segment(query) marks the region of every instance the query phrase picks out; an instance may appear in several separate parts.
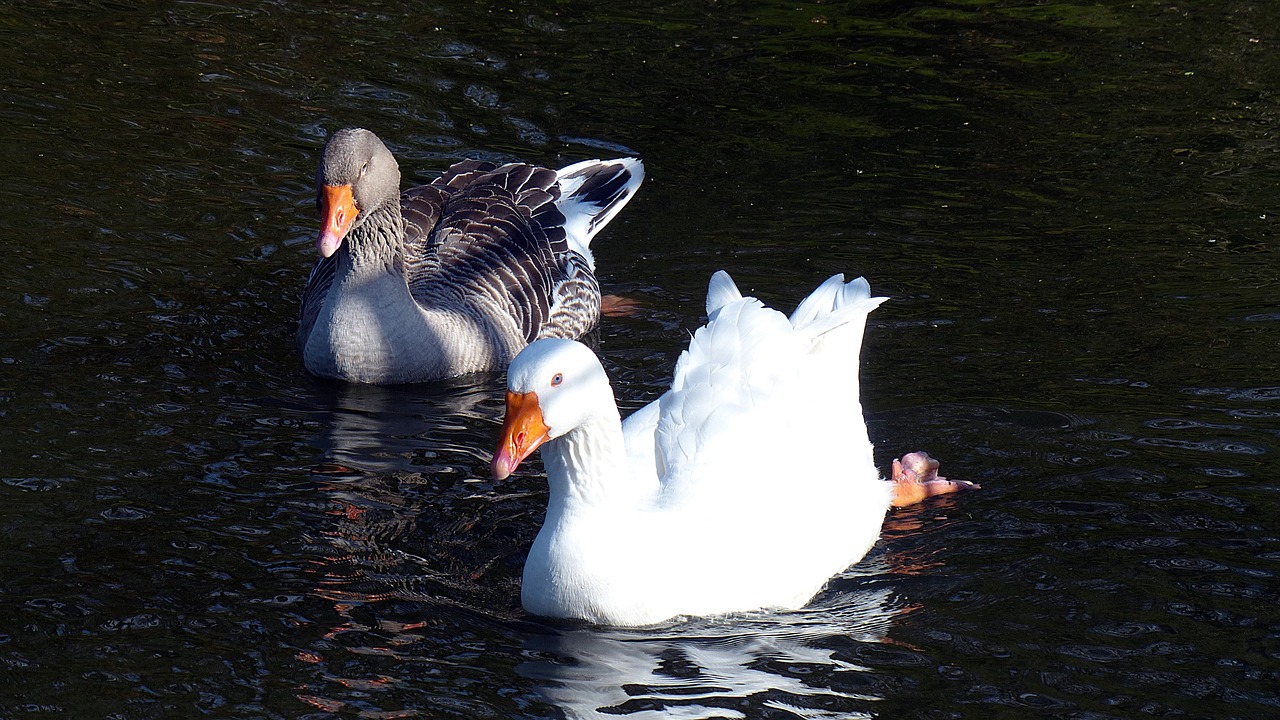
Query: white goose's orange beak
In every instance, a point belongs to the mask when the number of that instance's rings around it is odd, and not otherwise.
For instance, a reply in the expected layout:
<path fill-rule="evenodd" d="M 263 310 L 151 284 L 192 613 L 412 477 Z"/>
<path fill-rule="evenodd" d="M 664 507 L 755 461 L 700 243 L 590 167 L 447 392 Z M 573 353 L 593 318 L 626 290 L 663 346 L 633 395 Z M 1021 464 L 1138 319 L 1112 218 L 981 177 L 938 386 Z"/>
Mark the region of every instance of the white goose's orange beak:
<path fill-rule="evenodd" d="M 323 185 L 320 190 L 318 200 L 322 223 L 321 233 L 316 240 L 317 251 L 325 258 L 332 256 L 337 250 L 359 214 L 359 210 L 354 200 L 352 186 L 347 184 L 342 186 Z"/>
<path fill-rule="evenodd" d="M 509 477 L 519 464 L 549 439 L 549 429 L 545 424 L 536 392 L 518 393 L 508 391 L 506 395 L 506 411 L 505 420 L 501 431 L 498 448 L 491 465 L 493 479 L 501 481 Z"/>

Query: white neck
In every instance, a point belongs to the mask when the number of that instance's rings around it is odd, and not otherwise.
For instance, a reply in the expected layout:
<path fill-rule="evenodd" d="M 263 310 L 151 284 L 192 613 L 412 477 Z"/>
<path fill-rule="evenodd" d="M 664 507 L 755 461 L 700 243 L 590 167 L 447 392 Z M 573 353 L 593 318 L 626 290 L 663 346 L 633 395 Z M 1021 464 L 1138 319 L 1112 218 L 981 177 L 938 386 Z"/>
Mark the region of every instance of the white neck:
<path fill-rule="evenodd" d="M 549 483 L 548 516 L 568 510 L 589 506 L 609 505 L 629 501 L 633 496 L 620 417 L 611 391 L 607 394 L 608 402 L 600 402 L 598 410 L 590 415 L 584 423 L 562 436 L 547 442 L 541 450 Z"/>

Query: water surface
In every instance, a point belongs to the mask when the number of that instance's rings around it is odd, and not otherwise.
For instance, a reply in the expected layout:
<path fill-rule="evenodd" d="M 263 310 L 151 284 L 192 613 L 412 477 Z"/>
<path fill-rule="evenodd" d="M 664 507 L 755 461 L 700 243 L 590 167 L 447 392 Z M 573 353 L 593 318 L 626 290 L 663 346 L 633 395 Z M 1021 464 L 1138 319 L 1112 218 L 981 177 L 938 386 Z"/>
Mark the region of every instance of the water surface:
<path fill-rule="evenodd" d="M 0 269 L 0 481 L 0 603 L 0 715 L 7 717 L 510 717 L 991 718 L 1270 717 L 1280 711 L 1280 537 L 1275 452 L 1280 427 L 1274 131 L 1280 10 L 1263 3 L 925 1 L 908 3 L 379 3 L 0 3 L 0 165 L 0 231 L 9 259 Z M 892 299 L 872 315 L 862 369 L 863 399 L 880 461 L 922 447 L 943 460 L 945 474 L 981 482 L 984 491 L 890 516 L 883 543 L 802 611 L 683 622 L 634 632 L 548 624 L 519 609 L 518 574 L 546 501 L 538 463 L 500 487 L 485 477 L 501 411 L 500 375 L 401 389 L 364 388 L 317 381 L 303 374 L 291 347 L 299 293 L 313 260 L 315 159 L 327 133 L 348 124 L 374 128 L 399 156 L 406 180 L 424 182 L 461 157 L 560 163 L 625 153 L 643 156 L 649 176 L 639 196 L 595 243 L 603 287 L 643 302 L 644 314 L 605 322 L 599 348 L 627 410 L 656 396 L 700 315 L 706 280 L 721 267 L 764 300 L 786 310 L 830 273 L 862 274 Z"/>

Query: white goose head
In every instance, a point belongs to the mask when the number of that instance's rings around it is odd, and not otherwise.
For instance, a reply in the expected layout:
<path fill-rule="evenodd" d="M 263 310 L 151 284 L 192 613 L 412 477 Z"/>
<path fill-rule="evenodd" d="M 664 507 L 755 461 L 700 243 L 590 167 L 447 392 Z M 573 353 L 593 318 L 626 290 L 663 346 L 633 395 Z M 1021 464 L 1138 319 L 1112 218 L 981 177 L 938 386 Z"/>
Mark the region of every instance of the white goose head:
<path fill-rule="evenodd" d="M 499 481 L 509 476 L 519 464 L 545 442 L 561 437 L 582 425 L 604 406 L 616 410 L 608 378 L 596 355 L 584 345 L 574 340 L 547 338 L 531 343 L 515 357 L 508 368 L 508 390 L 506 396 L 506 415 L 497 451 L 491 465 L 493 477 Z"/>

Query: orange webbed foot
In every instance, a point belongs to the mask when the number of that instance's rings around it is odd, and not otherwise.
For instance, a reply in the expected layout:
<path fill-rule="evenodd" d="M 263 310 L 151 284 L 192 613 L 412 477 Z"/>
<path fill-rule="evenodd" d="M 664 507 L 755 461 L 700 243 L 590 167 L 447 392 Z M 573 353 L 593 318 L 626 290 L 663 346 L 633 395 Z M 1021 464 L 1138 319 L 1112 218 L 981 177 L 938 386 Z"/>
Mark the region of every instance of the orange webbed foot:
<path fill-rule="evenodd" d="M 901 459 L 893 461 L 892 470 L 893 498 L 890 504 L 895 507 L 902 507 L 920 502 L 929 497 L 972 489 L 980 489 L 980 485 L 971 482 L 950 480 L 938 475 L 939 463 L 922 450 L 904 455 Z"/>
<path fill-rule="evenodd" d="M 633 299 L 616 295 L 606 294 L 601 296 L 601 314 L 606 317 L 642 317 L 644 313 L 641 304 Z"/>

